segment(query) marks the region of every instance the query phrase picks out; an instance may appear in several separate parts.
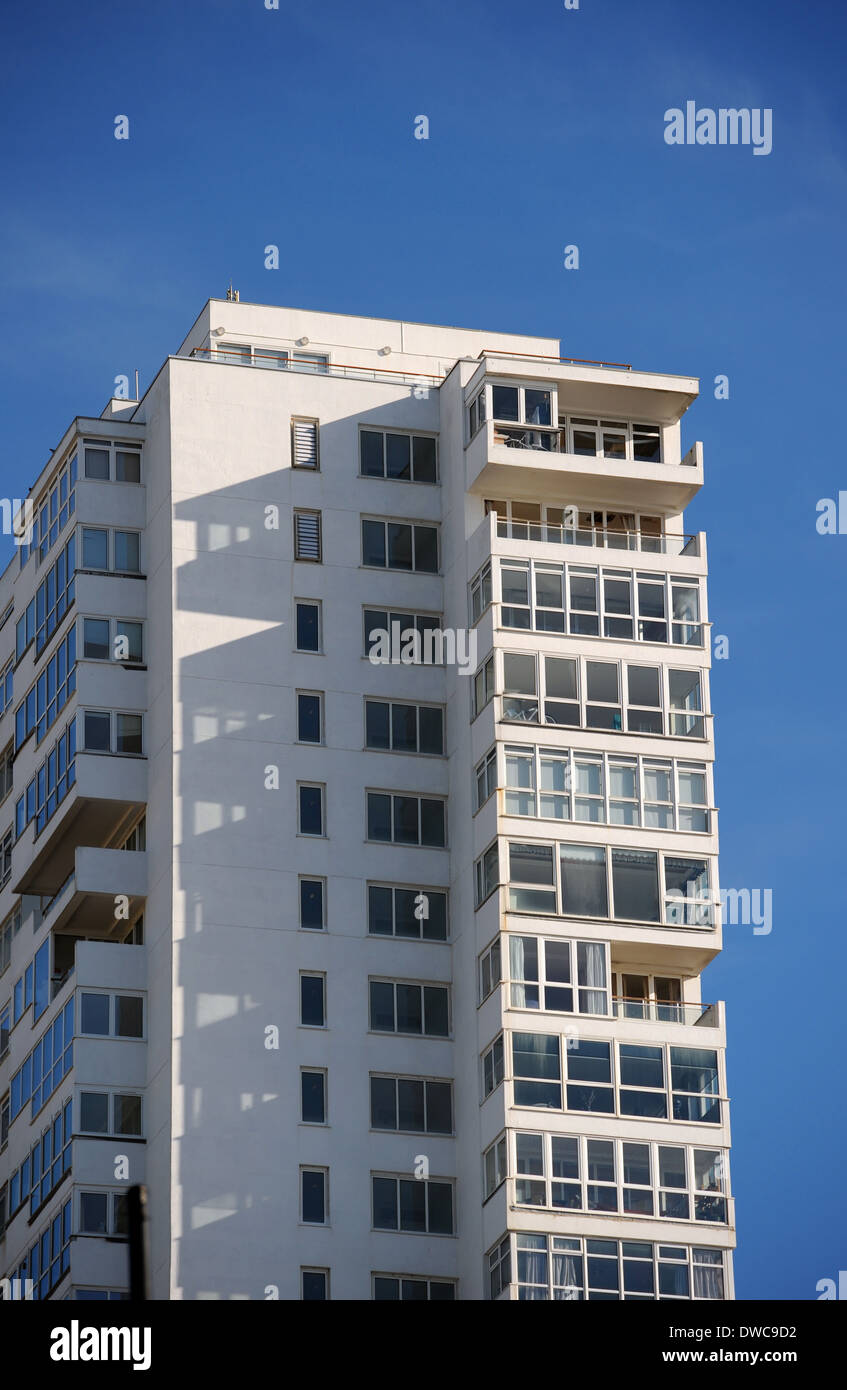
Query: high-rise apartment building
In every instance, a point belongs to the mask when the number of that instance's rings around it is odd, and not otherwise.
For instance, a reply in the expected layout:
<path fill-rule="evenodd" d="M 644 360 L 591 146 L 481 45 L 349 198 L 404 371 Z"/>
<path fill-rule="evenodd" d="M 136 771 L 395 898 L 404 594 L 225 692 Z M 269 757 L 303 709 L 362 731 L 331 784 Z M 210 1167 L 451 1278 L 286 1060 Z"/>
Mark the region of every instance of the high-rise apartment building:
<path fill-rule="evenodd" d="M 100 417 L 74 418 L 33 488 L 34 532 L 0 579 L 0 1275 L 47 1299 L 126 1296 L 126 1189 L 139 1181 L 149 1188 L 152 1296 L 159 1299 L 724 1299 L 733 1297 L 723 1005 L 701 1002 L 700 974 L 720 949 L 705 537 L 685 534 L 684 509 L 704 481 L 701 445 L 681 454 L 680 419 L 698 393 L 696 380 L 562 358 L 558 341 L 212 300 L 139 402 L 113 400 Z"/>

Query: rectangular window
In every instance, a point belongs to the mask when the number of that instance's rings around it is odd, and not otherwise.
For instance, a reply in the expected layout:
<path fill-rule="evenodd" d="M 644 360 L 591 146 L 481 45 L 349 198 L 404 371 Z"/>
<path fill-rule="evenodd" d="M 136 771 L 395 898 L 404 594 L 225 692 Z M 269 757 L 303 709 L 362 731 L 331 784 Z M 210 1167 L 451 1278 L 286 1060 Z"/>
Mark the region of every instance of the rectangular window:
<path fill-rule="evenodd" d="M 475 719 L 493 697 L 495 685 L 494 660 L 493 655 L 488 657 L 473 677 L 472 704 L 472 715 Z"/>
<path fill-rule="evenodd" d="M 447 937 L 447 895 L 444 890 L 422 889 L 373 884 L 368 884 L 368 934 L 416 939 L 445 941 Z"/>
<path fill-rule="evenodd" d="M 372 979 L 369 984 L 370 1012 L 369 1027 L 374 1031 L 436 1037 L 449 1037 L 449 988 L 444 986 Z"/>
<path fill-rule="evenodd" d="M 499 872 L 499 856 L 498 843 L 496 840 L 475 863 L 475 906 L 478 908 L 498 886 L 500 881 Z"/>
<path fill-rule="evenodd" d="M 479 974 L 480 992 L 479 1001 L 481 1004 L 498 985 L 502 978 L 502 962 L 500 938 L 498 937 L 490 947 L 480 956 L 479 965 Z"/>
<path fill-rule="evenodd" d="M 477 812 L 497 788 L 497 752 L 495 746 L 477 766 L 474 770 L 475 794 L 475 809 Z"/>
<path fill-rule="evenodd" d="M 366 607 L 363 611 L 364 622 L 365 652 L 373 664 L 408 662 L 411 655 L 415 664 L 430 665 L 444 665 L 448 646 L 440 627 L 440 617 L 436 615 L 405 613 L 395 610 L 374 610 Z"/>
<path fill-rule="evenodd" d="M 301 1271 L 301 1295 L 302 1301 L 329 1301 L 329 1283 L 330 1273 L 329 1269 L 303 1269 Z"/>
<path fill-rule="evenodd" d="M 373 1301 L 454 1301 L 456 1297 L 456 1286 L 454 1281 L 401 1276 L 373 1274 Z"/>
<path fill-rule="evenodd" d="M 294 511 L 294 559 L 321 563 L 321 513 L 317 511 Z"/>
<path fill-rule="evenodd" d="M 507 1140 L 505 1135 L 494 1142 L 483 1154 L 483 1197 L 486 1201 L 507 1177 Z"/>
<path fill-rule="evenodd" d="M 307 1068 L 301 1068 L 301 1122 L 315 1124 L 326 1124 L 326 1089 L 327 1075 L 326 1071 Z"/>
<path fill-rule="evenodd" d="M 291 423 L 291 449 L 292 467 L 315 470 L 319 469 L 319 422 L 315 419 L 307 419 L 294 417 Z"/>
<path fill-rule="evenodd" d="M 512 1036 L 512 1064 L 514 1095 L 514 1105 L 519 1106 L 534 1106 L 562 1109 L 562 1097 L 560 1045 L 558 1036 L 515 1032 Z"/>
<path fill-rule="evenodd" d="M 433 755 L 444 755 L 444 712 L 439 706 L 365 699 L 366 747 L 374 749 Z"/>
<path fill-rule="evenodd" d="M 302 784 L 298 785 L 298 834 L 321 837 L 325 835 L 324 820 L 324 787 L 320 784 Z"/>
<path fill-rule="evenodd" d="M 307 652 L 319 652 L 321 648 L 321 606 L 319 602 L 311 601 L 296 601 L 296 650 Z"/>
<path fill-rule="evenodd" d="M 438 528 L 410 523 L 362 519 L 362 562 L 364 566 L 432 573 L 438 573 Z"/>
<path fill-rule="evenodd" d="M 504 1040 L 500 1035 L 482 1055 L 482 1085 L 483 1099 L 487 1098 L 504 1080 Z"/>
<path fill-rule="evenodd" d="M 300 1168 L 301 1186 L 301 1221 L 306 1224 L 328 1224 L 328 1169 Z"/>
<path fill-rule="evenodd" d="M 300 973 L 300 1025 L 321 1028 L 326 1026 L 326 1005 L 325 1001 L 326 981 L 325 974 Z"/>
<path fill-rule="evenodd" d="M 471 582 L 470 589 L 470 605 L 472 625 L 477 623 L 484 612 L 492 602 L 492 577 L 491 562 L 487 561 Z"/>
<path fill-rule="evenodd" d="M 508 934 L 511 989 L 510 999 L 512 1008 L 540 1009 L 546 1012 L 584 1013 L 608 1016 L 610 1012 L 606 946 L 602 943 L 582 942 L 521 936 Z"/>
<path fill-rule="evenodd" d="M 401 844 L 444 848 L 446 844 L 445 800 L 379 792 L 367 792 L 367 839 Z"/>
<path fill-rule="evenodd" d="M 378 1230 L 391 1230 L 412 1233 L 454 1235 L 453 1208 L 453 1183 L 390 1176 L 372 1175 L 373 1227 Z"/>
<path fill-rule="evenodd" d="M 321 878 L 301 878 L 299 880 L 300 927 L 304 929 L 321 930 L 326 926 L 326 901 L 325 894 L 326 880 Z"/>
<path fill-rule="evenodd" d="M 412 1133 L 424 1133 L 448 1135 L 453 1133 L 452 1104 L 452 1083 L 448 1081 L 432 1081 L 414 1077 L 370 1075 L 371 1128 L 376 1129 Z"/>
<path fill-rule="evenodd" d="M 323 742 L 322 721 L 322 692 L 307 692 L 297 691 L 297 739 L 302 742 L 319 743 Z"/>
<path fill-rule="evenodd" d="M 437 481 L 436 451 L 435 437 L 363 428 L 360 432 L 360 475 L 367 477 L 377 477 L 432 484 Z"/>

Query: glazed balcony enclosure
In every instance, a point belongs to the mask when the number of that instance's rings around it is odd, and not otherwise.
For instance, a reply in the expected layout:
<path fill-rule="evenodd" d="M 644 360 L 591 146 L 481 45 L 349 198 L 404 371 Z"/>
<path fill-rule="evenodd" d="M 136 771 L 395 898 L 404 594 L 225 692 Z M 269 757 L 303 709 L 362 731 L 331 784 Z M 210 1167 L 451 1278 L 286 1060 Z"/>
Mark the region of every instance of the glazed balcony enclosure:
<path fill-rule="evenodd" d="M 695 380 L 668 376 L 657 390 L 655 376 L 601 366 L 575 366 L 552 362 L 487 354 L 465 388 L 466 423 L 466 490 L 491 497 L 557 498 L 566 503 L 610 503 L 619 508 L 656 508 L 666 514 L 679 514 L 703 483 L 702 445 L 696 444 L 681 458 L 677 421 L 698 392 Z"/>

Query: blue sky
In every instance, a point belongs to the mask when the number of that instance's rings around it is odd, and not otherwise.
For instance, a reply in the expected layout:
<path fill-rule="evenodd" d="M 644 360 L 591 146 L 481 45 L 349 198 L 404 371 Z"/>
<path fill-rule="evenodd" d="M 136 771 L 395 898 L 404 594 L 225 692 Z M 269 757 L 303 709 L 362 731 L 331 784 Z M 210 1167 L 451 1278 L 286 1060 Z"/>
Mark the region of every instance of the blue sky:
<path fill-rule="evenodd" d="M 337 0 L 267 11 L 262 0 L 148 0 L 142 5 L 44 3 L 4 7 L 0 27 L 3 102 L 0 367 L 5 394 L 1 491 L 23 496 L 74 414 L 100 414 L 117 374 L 140 370 L 143 387 L 183 337 L 208 296 L 222 296 L 231 276 L 243 300 L 558 336 L 566 354 L 700 376 L 702 395 L 684 425 L 684 445 L 704 440 L 707 487 L 688 512 L 688 529 L 709 531 L 711 615 L 731 654 L 713 672 L 723 885 L 773 889 L 773 932 L 727 927 L 724 953 L 704 978 L 704 996 L 727 1000 L 737 1216 L 739 1298 L 815 1299 L 815 1282 L 844 1268 L 843 893 L 819 866 L 844 861 L 843 600 L 847 538 L 816 533 L 816 502 L 847 487 L 843 447 L 844 241 L 847 201 L 843 82 L 847 22 L 837 0 L 804 7 L 788 0 L 716 0 L 700 7 L 673 0 L 581 0 L 577 12 L 554 0 L 342 4 Z M 693 99 L 701 107 L 772 108 L 774 150 L 665 145 L 663 112 Z M 280 270 L 264 269 L 263 247 L 280 246 Z M 579 245 L 579 271 L 562 268 L 566 244 Z M 114 140 L 115 115 L 129 116 L 130 140 Z M 430 140 L 412 138 L 417 114 L 429 116 Z M 729 400 L 714 400 L 715 375 L 729 376 Z"/>

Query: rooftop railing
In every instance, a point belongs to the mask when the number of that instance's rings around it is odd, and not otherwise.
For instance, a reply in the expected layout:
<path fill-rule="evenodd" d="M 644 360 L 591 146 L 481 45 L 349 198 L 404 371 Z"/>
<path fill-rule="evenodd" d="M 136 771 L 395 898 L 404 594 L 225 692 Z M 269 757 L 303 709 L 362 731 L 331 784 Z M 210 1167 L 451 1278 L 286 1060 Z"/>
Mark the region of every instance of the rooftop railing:
<path fill-rule="evenodd" d="M 445 377 L 441 375 L 340 363 L 334 361 L 327 363 L 316 362 L 314 358 L 300 357 L 284 350 L 277 351 L 253 349 L 244 344 L 244 353 L 239 353 L 232 348 L 194 347 L 189 354 L 190 358 L 232 365 L 252 366 L 265 369 L 293 371 L 307 374 L 420 386 L 440 386 Z"/>

